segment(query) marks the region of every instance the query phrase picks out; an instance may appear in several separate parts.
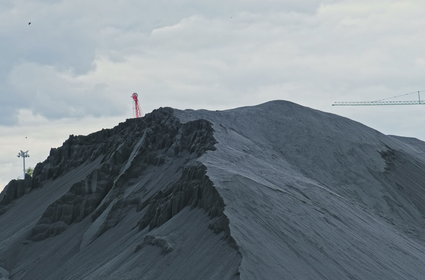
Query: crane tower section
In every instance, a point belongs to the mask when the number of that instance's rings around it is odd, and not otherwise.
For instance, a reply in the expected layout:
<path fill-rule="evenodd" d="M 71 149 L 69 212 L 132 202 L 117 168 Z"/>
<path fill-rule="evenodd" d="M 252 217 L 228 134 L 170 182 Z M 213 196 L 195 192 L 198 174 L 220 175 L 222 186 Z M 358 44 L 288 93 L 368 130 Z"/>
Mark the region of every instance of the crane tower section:
<path fill-rule="evenodd" d="M 131 96 L 134 102 L 134 114 L 135 118 L 137 118 L 141 117 L 140 105 L 139 104 L 138 95 L 137 93 L 133 93 Z"/>

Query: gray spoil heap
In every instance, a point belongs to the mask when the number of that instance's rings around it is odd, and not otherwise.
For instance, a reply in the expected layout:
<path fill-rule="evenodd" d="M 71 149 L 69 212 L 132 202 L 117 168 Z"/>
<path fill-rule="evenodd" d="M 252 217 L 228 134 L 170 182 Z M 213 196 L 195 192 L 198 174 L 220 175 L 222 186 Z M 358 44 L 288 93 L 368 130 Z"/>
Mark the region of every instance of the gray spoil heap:
<path fill-rule="evenodd" d="M 204 248 L 208 255 L 202 265 L 194 271 L 194 275 L 201 275 L 211 270 L 207 263 L 226 259 L 230 267 L 217 275 L 218 279 L 232 279 L 237 271 L 239 259 L 229 232 L 228 221 L 224 214 L 224 203 L 206 174 L 206 168 L 197 159 L 208 150 L 214 150 L 215 141 L 211 123 L 201 119 L 182 124 L 174 115 L 172 108 L 160 108 L 142 118 L 128 120 L 112 129 L 107 129 L 85 136 L 70 136 L 60 148 L 51 150 L 49 157 L 35 167 L 32 178 L 11 181 L 2 192 L 0 199 L 0 222 L 11 229 L 0 232 L 0 267 L 7 268 L 13 279 L 125 279 L 124 275 L 137 277 L 150 271 L 153 276 L 149 279 L 158 279 L 156 275 L 168 273 L 160 270 L 152 272 L 151 262 L 156 262 L 166 254 L 172 259 L 182 254 L 190 255 L 195 242 L 210 240 L 217 247 Z M 132 262 L 150 256 L 150 261 L 143 266 L 132 264 L 131 268 L 123 269 L 122 264 L 110 264 L 118 254 L 125 255 L 121 261 Z M 178 242 L 188 248 L 174 252 L 173 242 Z M 168 272 L 170 277 L 181 264 L 175 264 Z M 180 224 L 179 219 L 186 219 L 187 214 L 193 219 Z M 171 231 L 174 237 L 167 237 L 163 230 Z M 186 230 L 203 231 L 185 235 Z M 108 267 L 95 271 L 101 263 Z M 181 280 L 191 274 L 183 272 Z M 182 216 L 182 210 L 191 212 Z M 20 220 L 14 228 L 14 219 Z M 228 250 L 226 257 L 221 255 Z M 112 278 L 110 271 L 115 273 Z"/>
<path fill-rule="evenodd" d="M 0 196 L 0 277 L 20 280 L 93 279 L 156 279 L 218 279 L 288 279 L 293 280 L 352 279 L 423 280 L 425 268 L 425 143 L 417 139 L 388 136 L 354 121 L 287 102 L 273 101 L 261 105 L 222 111 L 159 109 L 140 119 L 130 119 L 114 128 L 83 136 L 71 136 L 59 149 L 53 149 L 46 161 L 36 166 L 33 177 L 10 182 Z"/>

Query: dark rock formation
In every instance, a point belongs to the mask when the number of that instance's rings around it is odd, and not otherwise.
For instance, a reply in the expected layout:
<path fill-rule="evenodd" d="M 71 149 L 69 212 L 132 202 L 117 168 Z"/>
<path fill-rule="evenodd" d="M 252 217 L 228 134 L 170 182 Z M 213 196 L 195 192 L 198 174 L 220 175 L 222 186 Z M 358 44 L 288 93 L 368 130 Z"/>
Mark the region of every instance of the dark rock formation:
<path fill-rule="evenodd" d="M 150 230 L 163 224 L 179 213 L 184 207 L 196 207 L 205 210 L 210 218 L 219 218 L 209 227 L 217 233 L 224 231 L 229 238 L 228 225 L 228 219 L 223 215 L 224 207 L 224 203 L 222 199 L 207 176 L 205 166 L 199 164 L 195 166 L 189 166 L 184 169 L 181 177 L 176 183 L 166 190 L 158 192 L 151 198 L 144 201 L 139 210 L 145 210 L 143 218 L 139 221 L 139 229 L 142 230 L 148 227 Z"/>
<path fill-rule="evenodd" d="M 48 206 L 30 234 L 29 239 L 36 241 L 57 235 L 66 230 L 69 225 L 80 222 L 88 216 L 94 221 L 111 205 L 111 209 L 108 213 L 97 234 L 97 237 L 116 225 L 130 209 L 137 208 L 143 215 L 138 228 L 153 228 L 161 225 L 186 207 L 197 207 L 205 210 L 211 218 L 221 217 L 221 221 L 227 219 L 223 217 L 224 203 L 206 175 L 205 167 L 196 163 L 196 159 L 208 150 L 213 150 L 215 141 L 211 124 L 203 119 L 182 124 L 172 114 L 172 109 L 165 108 L 157 110 L 141 119 L 132 119 L 111 130 L 103 130 L 85 137 L 81 136 L 71 136 L 61 148 L 52 150 L 50 156 L 44 163 L 37 165 L 33 181 L 27 182 L 27 188 L 41 187 L 44 180 L 56 178 L 71 169 L 87 162 L 101 159 L 100 165 L 83 180 L 74 184 L 68 192 Z M 181 175 L 175 177 L 179 179 L 168 188 L 162 189 L 150 196 L 143 196 L 143 187 L 139 195 L 134 194 L 124 197 L 127 187 L 144 174 L 147 169 L 158 169 L 164 166 L 172 166 L 177 159 L 183 162 L 186 167 L 180 168 Z M 225 231 L 227 226 L 221 227 L 213 226 L 215 232 Z M 22 188 L 10 187 L 21 195 Z M 8 202 L 19 196 L 14 195 L 5 202 Z M 157 185 L 150 188 L 158 189 Z"/>
<path fill-rule="evenodd" d="M 31 177 L 27 173 L 24 180 L 21 179 L 13 180 L 7 184 L 0 196 L 0 205 L 6 205 L 13 201 L 14 200 L 22 196 L 27 192 L 30 190 L 31 184 Z"/>
<path fill-rule="evenodd" d="M 13 180 L 9 182 L 1 193 L 0 196 L 0 215 L 6 212 L 10 203 L 14 200 L 19 198 L 23 196 L 26 193 L 30 191 L 31 187 L 31 176 L 27 174 L 26 173 L 25 179 L 21 179 Z"/>

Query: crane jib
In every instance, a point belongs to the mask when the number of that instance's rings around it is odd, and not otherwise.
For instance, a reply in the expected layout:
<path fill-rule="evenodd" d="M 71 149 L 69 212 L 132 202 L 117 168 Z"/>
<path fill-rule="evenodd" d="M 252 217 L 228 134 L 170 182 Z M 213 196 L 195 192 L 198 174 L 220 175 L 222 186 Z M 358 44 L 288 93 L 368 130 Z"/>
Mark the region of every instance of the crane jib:
<path fill-rule="evenodd" d="M 371 101 L 370 102 L 366 101 L 358 101 L 356 102 L 335 102 L 331 105 L 334 106 L 371 106 L 390 105 L 425 105 L 425 101 L 381 101 L 377 102 Z"/>
<path fill-rule="evenodd" d="M 413 92 L 407 93 L 400 95 L 373 101 L 348 101 L 335 102 L 331 105 L 333 106 L 373 106 L 394 105 L 425 105 L 425 101 L 422 101 L 420 95 L 421 91 L 417 91 Z M 415 100 L 387 100 L 389 99 L 393 99 L 408 95 L 412 95 L 413 94 L 417 94 L 417 99 Z"/>

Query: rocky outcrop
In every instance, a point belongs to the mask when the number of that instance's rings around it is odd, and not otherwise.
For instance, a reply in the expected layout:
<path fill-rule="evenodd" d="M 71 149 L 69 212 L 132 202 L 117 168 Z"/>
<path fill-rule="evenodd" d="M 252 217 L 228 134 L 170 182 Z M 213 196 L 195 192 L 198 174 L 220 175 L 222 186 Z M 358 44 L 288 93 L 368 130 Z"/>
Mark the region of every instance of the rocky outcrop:
<path fill-rule="evenodd" d="M 7 211 L 8 206 L 12 201 L 21 197 L 26 193 L 30 191 L 31 187 L 31 176 L 27 174 L 26 173 L 25 179 L 19 179 L 10 181 L 6 186 L 0 195 L 0 215 L 5 212 Z"/>
<path fill-rule="evenodd" d="M 152 197 L 143 202 L 139 210 L 143 210 L 144 214 L 139 223 L 139 231 L 147 228 L 150 230 L 160 226 L 175 216 L 186 207 L 199 208 L 205 210 L 210 218 L 215 218 L 209 227 L 217 233 L 225 231 L 226 237 L 230 238 L 228 227 L 228 221 L 223 213 L 224 209 L 224 203 L 222 199 L 206 174 L 206 169 L 204 165 L 198 164 L 194 166 L 189 166 L 184 169 L 181 177 L 176 183 L 166 190 L 158 192 Z"/>
<path fill-rule="evenodd" d="M 386 150 L 379 151 L 380 154 L 383 159 L 384 159 L 385 163 L 385 171 L 387 172 L 391 170 L 394 166 L 394 162 L 395 162 L 397 158 L 396 155 L 396 151 L 390 147 L 386 146 Z"/>
<path fill-rule="evenodd" d="M 113 183 L 111 179 L 107 177 L 107 170 L 100 169 L 93 172 L 84 180 L 73 185 L 69 191 L 56 201 L 49 205 L 36 225 L 33 229 L 30 238 L 32 241 L 41 240 L 48 237 L 57 235 L 66 229 L 68 225 L 79 222 L 93 212 L 110 189 Z"/>
<path fill-rule="evenodd" d="M 29 240 L 38 241 L 57 235 L 66 230 L 69 225 L 80 222 L 90 215 L 93 222 L 109 208 L 97 232 L 96 237 L 118 224 L 127 212 L 134 208 L 143 215 L 139 223 L 139 229 L 158 227 L 181 211 L 185 207 L 203 208 L 216 223 L 210 227 L 217 233 L 226 231 L 227 225 L 224 215 L 224 203 L 206 175 L 206 168 L 195 161 L 196 159 L 208 150 L 213 150 L 215 141 L 211 124 L 203 119 L 182 124 L 173 115 L 171 109 L 166 108 L 155 111 L 144 118 L 130 120 L 111 130 L 107 130 L 85 137 L 70 137 L 61 148 L 53 151 L 47 161 L 38 167 L 33 186 L 38 184 L 47 178 L 53 179 L 74 166 L 101 158 L 100 166 L 83 180 L 74 184 L 67 193 L 49 205 L 31 232 Z M 166 166 L 173 166 L 178 160 L 183 166 L 177 168 L 182 175 L 176 176 L 176 180 L 170 187 L 152 186 L 149 195 L 143 195 L 143 185 L 141 190 L 125 195 L 128 186 L 142 177 L 147 169 L 151 171 Z"/>
<path fill-rule="evenodd" d="M 28 192 L 31 185 L 31 177 L 27 173 L 25 179 L 21 179 L 13 180 L 7 184 L 2 194 L 0 204 L 7 204 L 16 199 L 22 196 L 27 192 Z"/>

